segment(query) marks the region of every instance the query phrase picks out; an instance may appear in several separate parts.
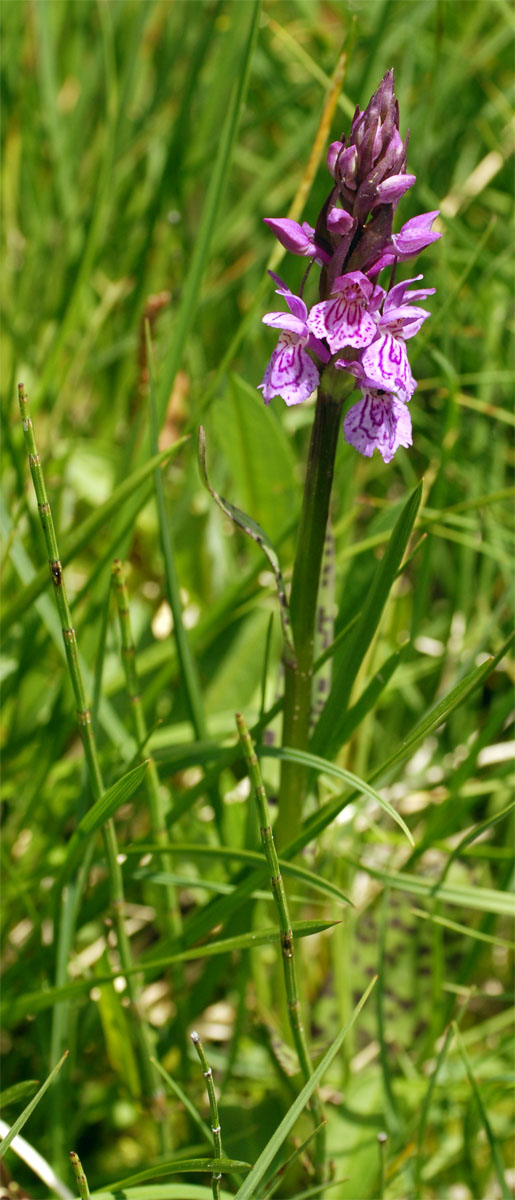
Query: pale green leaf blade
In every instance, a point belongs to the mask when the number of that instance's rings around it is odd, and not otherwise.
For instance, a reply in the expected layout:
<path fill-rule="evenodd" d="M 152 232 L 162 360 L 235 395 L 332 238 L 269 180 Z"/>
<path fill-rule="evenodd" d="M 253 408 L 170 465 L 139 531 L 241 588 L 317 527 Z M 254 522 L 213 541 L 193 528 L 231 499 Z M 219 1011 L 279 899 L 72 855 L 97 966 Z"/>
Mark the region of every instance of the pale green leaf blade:
<path fill-rule="evenodd" d="M 397 823 L 413 847 L 414 841 L 411 832 L 401 816 L 396 811 L 372 786 L 352 773 L 341 767 L 309 752 L 284 747 L 280 748 L 262 746 L 258 748 L 259 755 L 277 758 L 302 764 L 322 774 L 333 776 L 372 799 Z"/>
<path fill-rule="evenodd" d="M 344 665 L 335 676 L 333 686 L 312 737 L 311 748 L 314 753 L 332 757 L 341 746 L 341 732 L 353 684 L 375 633 L 409 541 L 420 503 L 422 492 L 422 483 L 420 483 L 403 508 L 390 537 L 385 553 L 377 569 L 359 620 L 349 642 Z"/>
<path fill-rule="evenodd" d="M 200 425 L 198 435 L 198 455 L 199 469 L 202 481 L 214 500 L 228 518 L 257 543 L 269 562 L 275 578 L 280 608 L 281 620 L 285 645 L 290 661 L 294 661 L 294 652 L 292 639 L 288 606 L 284 584 L 278 556 L 267 534 L 256 521 L 217 493 L 210 484 L 207 473 L 206 462 L 206 437 L 204 428 Z"/>
<path fill-rule="evenodd" d="M 368 998 L 376 982 L 374 977 L 351 1016 L 302 1089 L 259 1157 L 241 1188 L 236 1192 L 236 1200 L 254 1200 L 256 1189 L 264 1174 L 291 1130 L 325 1073 L 340 1050 L 347 1034 L 355 1022 Z"/>
<path fill-rule="evenodd" d="M 173 1159 L 159 1164 L 118 1181 L 111 1185 L 115 1191 L 165 1174 L 173 1174 L 193 1172 L 221 1172 L 225 1173 L 250 1168 L 250 1164 L 246 1162 L 223 1157 L 224 1158 L 195 1158 Z"/>
<path fill-rule="evenodd" d="M 13 1140 L 20 1132 L 61 1068 L 68 1054 L 68 1050 L 66 1050 L 50 1073 L 45 1081 L 36 1094 L 10 1128 L 9 1131 L 0 1143 L 0 1161 L 4 1156 Z"/>

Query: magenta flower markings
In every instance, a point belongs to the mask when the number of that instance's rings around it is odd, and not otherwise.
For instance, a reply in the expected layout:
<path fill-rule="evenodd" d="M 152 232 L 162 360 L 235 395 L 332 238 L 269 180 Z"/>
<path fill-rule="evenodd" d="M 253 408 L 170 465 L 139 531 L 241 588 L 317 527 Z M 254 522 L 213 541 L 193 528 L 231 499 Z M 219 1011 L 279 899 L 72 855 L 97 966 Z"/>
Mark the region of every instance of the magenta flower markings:
<path fill-rule="evenodd" d="M 442 235 L 431 228 L 439 209 L 408 220 L 395 235 L 392 230 L 394 213 L 405 192 L 415 183 L 417 177 L 406 172 L 407 141 L 400 138 L 398 104 L 394 96 L 394 73 L 389 70 L 363 112 L 356 108 L 348 141 L 345 137 L 329 146 L 327 162 L 334 183 L 314 227 L 287 219 L 264 219 L 285 249 L 307 258 L 320 267 L 319 300 L 309 311 L 302 297 L 294 295 L 276 275 L 272 276 L 290 311 L 265 314 L 262 321 L 282 331 L 260 387 L 266 404 L 278 394 L 290 406 L 304 401 L 315 392 L 328 368 L 349 372 L 361 390 L 361 397 L 349 410 L 344 420 L 345 440 L 369 458 L 377 447 L 385 463 L 390 462 L 399 446 L 412 445 L 411 417 L 407 406 L 417 385 L 410 368 L 405 342 L 416 335 L 429 313 L 417 303 L 435 292 L 433 288 L 410 288 L 421 276 L 394 284 L 397 265 L 413 258 Z M 388 290 L 377 282 L 389 270 Z"/>

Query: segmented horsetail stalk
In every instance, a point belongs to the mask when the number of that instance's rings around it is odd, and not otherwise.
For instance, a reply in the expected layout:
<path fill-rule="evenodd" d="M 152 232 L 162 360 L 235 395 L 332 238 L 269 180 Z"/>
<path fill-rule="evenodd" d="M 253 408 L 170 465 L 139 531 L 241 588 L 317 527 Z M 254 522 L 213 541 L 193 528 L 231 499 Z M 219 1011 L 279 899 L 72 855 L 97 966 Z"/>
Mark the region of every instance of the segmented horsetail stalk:
<path fill-rule="evenodd" d="M 237 713 L 236 722 L 258 811 L 261 838 L 270 874 L 270 884 L 278 915 L 283 966 L 290 1026 L 302 1073 L 306 1081 L 310 1078 L 313 1070 L 310 1053 L 302 1019 L 294 955 L 294 942 L 287 900 L 271 824 L 267 798 L 262 779 L 259 763 L 243 714 Z M 325 1122 L 319 1094 L 317 1089 L 312 1095 L 311 1108 L 315 1126 L 321 1126 L 316 1134 L 315 1153 L 317 1172 L 320 1181 L 324 1173 L 325 1155 Z"/>
<path fill-rule="evenodd" d="M 60 619 L 68 667 L 77 710 L 77 719 L 84 749 L 91 792 L 94 802 L 102 797 L 104 789 L 91 718 L 85 691 L 79 659 L 76 635 L 73 627 L 50 505 L 48 500 L 42 467 L 37 449 L 27 396 L 23 384 L 18 385 L 18 395 L 25 443 L 46 547 L 56 603 Z M 140 1013 L 138 987 L 134 975 L 131 949 L 125 926 L 124 915 L 125 904 L 121 868 L 119 863 L 116 833 L 113 821 L 109 819 L 102 828 L 108 870 L 111 906 L 115 917 L 118 948 L 130 1000 L 139 1052 L 143 1086 L 147 1095 L 160 1102 L 162 1089 L 159 1078 L 151 1066 L 152 1040 L 150 1032 Z"/>
<path fill-rule="evenodd" d="M 90 1192 L 86 1176 L 79 1158 L 76 1152 L 70 1150 L 70 1159 L 75 1176 L 79 1192 L 80 1200 L 90 1200 Z"/>
<path fill-rule="evenodd" d="M 190 1035 L 201 1063 L 203 1075 L 206 1081 L 210 1110 L 211 1129 L 214 1142 L 214 1154 L 216 1158 L 221 1158 L 223 1153 L 222 1148 L 221 1127 L 216 1096 L 211 1068 L 208 1062 L 198 1033 L 194 1030 Z M 219 1200 L 222 1174 L 213 1174 L 212 1183 L 213 1200 Z"/>

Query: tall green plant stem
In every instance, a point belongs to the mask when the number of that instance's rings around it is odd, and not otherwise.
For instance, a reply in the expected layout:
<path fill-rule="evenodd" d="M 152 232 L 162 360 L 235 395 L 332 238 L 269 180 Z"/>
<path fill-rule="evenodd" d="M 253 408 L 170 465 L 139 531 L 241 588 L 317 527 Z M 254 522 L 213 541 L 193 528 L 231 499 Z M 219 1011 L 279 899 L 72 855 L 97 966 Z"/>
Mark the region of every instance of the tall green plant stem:
<path fill-rule="evenodd" d="M 335 372 L 327 367 L 324 385 L 319 389 L 310 444 L 291 589 L 290 607 L 295 656 L 294 663 L 285 662 L 285 684 L 283 730 L 283 746 L 307 750 L 311 707 L 316 617 L 320 575 L 343 400 L 341 375 L 334 380 L 334 387 L 328 386 Z M 306 771 L 304 767 L 290 762 L 282 762 L 278 812 L 275 834 L 279 850 L 296 836 L 300 823 L 306 784 Z M 344 376 L 347 394 L 354 385 Z"/>
<path fill-rule="evenodd" d="M 45 541 L 56 603 L 61 623 L 67 663 L 77 710 L 77 719 L 82 740 L 92 797 L 95 802 L 102 797 L 104 790 L 90 712 L 88 705 L 79 661 L 77 641 L 66 591 L 53 520 L 37 448 L 24 384 L 19 384 L 18 393 L 25 443 Z M 156 1101 L 162 1096 L 162 1087 L 151 1066 L 152 1041 L 150 1032 L 140 1013 L 138 987 L 134 974 L 130 973 L 133 963 L 130 944 L 125 926 L 123 883 L 114 824 L 111 818 L 103 827 L 103 836 L 108 868 L 111 906 L 115 921 L 118 947 L 123 971 L 128 972 L 126 977 L 139 1052 L 142 1081 L 146 1095 Z"/>
<path fill-rule="evenodd" d="M 292 1036 L 303 1076 L 306 1081 L 310 1078 L 313 1070 L 309 1048 L 302 1020 L 294 952 L 294 944 L 287 900 L 271 825 L 267 798 L 261 775 L 259 762 L 245 720 L 241 714 L 236 714 L 237 727 L 257 808 L 260 827 L 260 835 L 270 874 L 270 884 L 278 916 L 284 978 L 287 997 L 288 1014 Z M 326 1153 L 325 1121 L 319 1094 L 317 1089 L 312 1095 L 311 1108 L 316 1132 L 315 1145 L 316 1166 L 319 1183 L 323 1178 Z"/>

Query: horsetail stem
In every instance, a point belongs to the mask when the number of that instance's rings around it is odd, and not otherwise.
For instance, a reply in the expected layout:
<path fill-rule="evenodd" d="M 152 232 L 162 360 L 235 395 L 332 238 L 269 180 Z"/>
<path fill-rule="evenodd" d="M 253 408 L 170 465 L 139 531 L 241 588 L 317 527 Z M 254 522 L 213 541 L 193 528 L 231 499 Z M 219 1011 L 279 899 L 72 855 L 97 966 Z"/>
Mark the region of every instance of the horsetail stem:
<path fill-rule="evenodd" d="M 190 1036 L 200 1060 L 208 1094 L 210 1110 L 211 1129 L 213 1136 L 215 1158 L 222 1158 L 222 1147 L 221 1129 L 218 1108 L 211 1067 L 208 1062 L 198 1033 L 194 1030 Z M 219 1200 L 222 1175 L 214 1173 L 212 1177 L 212 1184 L 213 1200 Z"/>
<path fill-rule="evenodd" d="M 236 723 L 258 811 L 261 838 L 270 874 L 270 884 L 278 915 L 284 977 L 287 996 L 288 1015 L 294 1043 L 303 1076 L 306 1081 L 310 1078 L 312 1071 L 311 1057 L 302 1019 L 294 955 L 294 944 L 287 900 L 271 824 L 267 798 L 261 775 L 259 763 L 244 717 L 239 712 L 236 716 Z M 316 1163 L 319 1176 L 323 1176 L 325 1159 L 325 1122 L 319 1094 L 317 1089 L 312 1096 L 311 1106 L 314 1124 L 321 1127 L 316 1134 Z"/>
<path fill-rule="evenodd" d="M 80 1200 L 90 1200 L 90 1192 L 87 1179 L 80 1160 L 76 1152 L 70 1151 L 70 1157 L 71 1163 L 75 1176 L 79 1192 Z"/>
<path fill-rule="evenodd" d="M 48 556 L 50 573 L 62 630 L 67 664 L 75 699 L 78 723 L 84 750 L 92 797 L 95 802 L 103 796 L 104 789 L 90 712 L 87 702 L 78 653 L 77 639 L 72 623 L 51 509 L 47 495 L 43 471 L 37 449 L 27 396 L 23 384 L 18 385 L 18 394 L 25 444 Z M 107 861 L 111 904 L 115 919 L 118 947 L 135 1024 L 144 1089 L 147 1094 L 157 1100 L 162 1094 L 161 1084 L 150 1063 L 152 1044 L 150 1032 L 140 1013 L 138 1003 L 139 997 L 137 983 L 131 971 L 133 964 L 131 949 L 125 926 L 123 881 L 118 855 L 117 839 L 113 821 L 109 818 L 102 830 Z"/>

